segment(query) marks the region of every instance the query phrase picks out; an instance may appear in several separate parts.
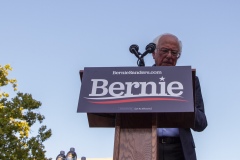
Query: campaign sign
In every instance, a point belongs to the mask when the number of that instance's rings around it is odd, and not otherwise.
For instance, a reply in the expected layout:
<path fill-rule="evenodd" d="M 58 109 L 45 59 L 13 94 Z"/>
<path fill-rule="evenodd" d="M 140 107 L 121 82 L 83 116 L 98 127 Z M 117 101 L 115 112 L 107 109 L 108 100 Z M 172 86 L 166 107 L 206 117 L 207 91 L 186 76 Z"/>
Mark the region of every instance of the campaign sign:
<path fill-rule="evenodd" d="M 88 67 L 84 69 L 78 107 L 78 112 L 97 113 L 155 113 L 184 112 L 194 112 L 192 76 L 192 71 L 190 66 L 157 66 L 153 67 Z"/>

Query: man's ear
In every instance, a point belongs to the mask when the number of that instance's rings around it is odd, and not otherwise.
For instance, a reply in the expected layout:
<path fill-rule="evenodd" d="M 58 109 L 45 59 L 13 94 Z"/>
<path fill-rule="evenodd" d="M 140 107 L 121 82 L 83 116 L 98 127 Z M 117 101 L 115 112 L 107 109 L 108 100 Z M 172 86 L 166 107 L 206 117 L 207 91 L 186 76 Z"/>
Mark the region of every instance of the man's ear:
<path fill-rule="evenodd" d="M 176 59 L 179 59 L 181 57 L 181 53 L 178 58 Z"/>

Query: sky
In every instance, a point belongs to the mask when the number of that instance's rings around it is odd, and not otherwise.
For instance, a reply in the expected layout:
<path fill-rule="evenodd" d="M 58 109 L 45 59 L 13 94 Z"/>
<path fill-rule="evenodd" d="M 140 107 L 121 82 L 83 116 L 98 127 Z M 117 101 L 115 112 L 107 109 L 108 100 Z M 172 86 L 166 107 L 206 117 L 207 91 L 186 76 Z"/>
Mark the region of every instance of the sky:
<path fill-rule="evenodd" d="M 25 93 L 31 93 L 34 99 L 42 102 L 42 107 L 38 111 L 46 117 L 43 123 L 52 129 L 53 136 L 44 143 L 47 157 L 55 158 L 61 150 L 68 152 L 70 147 L 74 147 L 79 157 L 113 157 L 114 128 L 89 128 L 86 113 L 77 113 L 77 107 L 81 84 L 78 72 L 86 67 L 116 67 L 137 66 L 136 57 L 129 52 L 129 46 L 137 43 L 140 52 L 144 52 L 145 46 L 161 33 L 171 33 L 176 35 L 183 43 L 182 55 L 177 64 L 179 66 L 193 66 L 200 80 L 206 115 L 208 120 L 208 127 L 202 132 L 193 132 L 198 160 L 223 160 L 227 159 L 234 160 L 239 160 L 240 127 L 238 126 L 240 109 L 239 104 L 240 76 L 238 72 L 240 55 L 240 9 L 240 2 L 236 0 L 218 0 L 193 2 L 189 0 L 181 1 L 137 0 L 139 1 L 83 0 L 28 0 L 15 1 L 0 0 L 0 65 L 9 64 L 14 68 L 9 77 L 18 79 L 18 90 Z M 146 66 L 150 66 L 154 63 L 151 55 L 147 55 L 145 59 Z M 32 130 L 31 134 L 37 134 L 38 123 Z"/>

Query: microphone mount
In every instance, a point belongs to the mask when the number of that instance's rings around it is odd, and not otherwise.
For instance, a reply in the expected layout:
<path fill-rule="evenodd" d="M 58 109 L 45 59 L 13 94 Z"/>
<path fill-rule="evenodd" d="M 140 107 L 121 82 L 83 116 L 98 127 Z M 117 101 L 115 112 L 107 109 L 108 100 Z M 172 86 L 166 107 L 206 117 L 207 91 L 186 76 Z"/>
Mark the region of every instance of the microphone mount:
<path fill-rule="evenodd" d="M 142 55 L 139 51 L 138 52 L 139 49 L 138 45 L 134 44 L 130 46 L 129 51 L 133 54 L 138 58 L 137 63 L 138 66 L 145 66 L 144 57 L 149 53 L 153 53 L 156 47 L 157 46 L 153 43 L 150 43 L 146 46 L 145 51 Z"/>

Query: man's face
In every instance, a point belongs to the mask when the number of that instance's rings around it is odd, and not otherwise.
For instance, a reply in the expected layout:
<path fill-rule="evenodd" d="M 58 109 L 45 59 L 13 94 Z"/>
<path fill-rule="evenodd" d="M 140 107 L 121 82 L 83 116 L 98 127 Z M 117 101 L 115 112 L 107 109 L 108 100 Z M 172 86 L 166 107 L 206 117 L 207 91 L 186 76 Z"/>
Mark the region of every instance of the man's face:
<path fill-rule="evenodd" d="M 156 49 L 153 53 L 152 55 L 155 60 L 156 67 L 157 66 L 175 66 L 179 57 L 180 56 L 176 56 L 179 54 L 180 47 L 178 41 L 179 40 L 175 37 L 170 35 L 163 35 L 159 40 L 157 45 L 156 43 Z"/>

